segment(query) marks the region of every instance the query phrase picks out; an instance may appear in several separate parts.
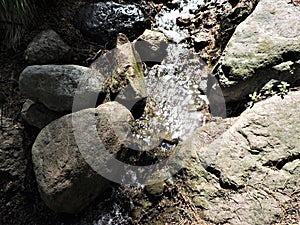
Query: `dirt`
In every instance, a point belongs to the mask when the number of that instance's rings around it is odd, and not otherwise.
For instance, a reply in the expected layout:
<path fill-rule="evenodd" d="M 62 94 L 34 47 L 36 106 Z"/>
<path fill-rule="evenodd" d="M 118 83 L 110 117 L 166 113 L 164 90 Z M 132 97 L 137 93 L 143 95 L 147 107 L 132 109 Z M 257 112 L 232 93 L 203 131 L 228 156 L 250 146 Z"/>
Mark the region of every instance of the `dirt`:
<path fill-rule="evenodd" d="M 20 43 L 15 49 L 6 49 L 5 46 L 1 46 L 0 58 L 0 93 L 4 94 L 5 98 L 4 108 L 2 112 L 3 116 L 10 119 L 11 122 L 4 124 L 2 130 L 17 126 L 22 129 L 23 143 L 23 151 L 25 158 L 26 170 L 24 178 L 21 183 L 16 181 L 15 189 L 7 189 L 6 191 L 2 188 L 9 183 L 2 179 L 0 183 L 0 224 L 7 225 L 14 224 L 35 225 L 76 224 L 92 224 L 100 219 L 100 215 L 111 215 L 117 202 L 121 207 L 120 211 L 124 214 L 123 224 L 149 224 L 155 222 L 155 224 L 210 224 L 200 219 L 201 211 L 195 207 L 184 191 L 184 185 L 180 180 L 181 175 L 179 174 L 174 185 L 166 186 L 164 190 L 160 196 L 154 196 L 148 195 L 141 189 L 126 189 L 115 186 L 103 196 L 98 199 L 88 208 L 81 213 L 76 215 L 57 214 L 47 208 L 40 198 L 38 191 L 32 166 L 30 149 L 39 130 L 22 123 L 20 112 L 25 99 L 18 87 L 18 79 L 21 72 L 27 65 L 23 56 L 24 51 L 34 36 L 43 30 L 48 29 L 52 29 L 56 31 L 69 46 L 71 46 L 74 52 L 72 60 L 73 64 L 88 66 L 92 61 L 101 49 L 105 49 L 105 47 L 93 42 L 87 38 L 82 36 L 80 32 L 74 27 L 73 22 L 74 15 L 80 6 L 88 2 L 97 2 L 94 0 L 65 0 L 63 1 L 55 1 L 44 9 L 40 9 L 38 17 L 35 22 L 25 34 Z M 300 223 L 299 200 L 300 198 L 299 193 L 295 193 L 293 200 L 282 206 L 286 214 L 273 225 L 285 224 Z M 143 2 L 139 1 L 143 8 L 151 19 L 160 8 L 160 3 L 165 1 Z M 220 53 L 206 58 L 207 62 L 212 59 L 215 61 L 218 58 Z M 207 48 L 207 52 L 211 51 L 215 46 L 211 46 L 211 49 Z M 135 1 L 120 1 L 118 2 L 137 2 Z M 130 209 L 126 213 L 123 209 Z M 107 224 L 107 220 L 102 223 Z M 134 207 L 130 206 L 133 202 Z"/>

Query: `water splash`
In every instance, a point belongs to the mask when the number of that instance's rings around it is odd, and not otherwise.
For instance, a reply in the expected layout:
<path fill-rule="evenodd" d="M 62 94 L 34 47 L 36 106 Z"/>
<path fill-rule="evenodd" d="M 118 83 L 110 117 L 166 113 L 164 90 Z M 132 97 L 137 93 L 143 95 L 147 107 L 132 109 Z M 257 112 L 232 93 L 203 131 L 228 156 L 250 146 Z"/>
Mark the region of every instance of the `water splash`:
<path fill-rule="evenodd" d="M 147 92 L 148 96 L 145 111 L 142 117 L 136 120 L 140 127 L 140 132 L 136 137 L 143 138 L 145 142 L 151 144 L 152 137 L 156 135 L 162 139 L 172 140 L 176 139 L 185 140 L 197 128 L 203 125 L 206 116 L 200 111 L 207 108 L 208 102 L 207 97 L 200 90 L 201 83 L 206 82 L 207 74 L 205 74 L 206 65 L 201 61 L 197 55 L 188 50 L 186 45 L 182 44 L 170 44 L 167 49 L 168 55 L 161 64 L 153 66 L 146 74 L 145 82 L 147 87 Z M 171 146 L 165 146 L 168 148 Z"/>
<path fill-rule="evenodd" d="M 155 17 L 157 26 L 157 29 L 161 31 L 169 38 L 173 40 L 173 42 L 178 43 L 190 36 L 189 35 L 189 32 L 187 28 L 181 29 L 177 24 L 177 18 L 188 19 L 192 19 L 195 15 L 193 14 L 198 8 L 204 4 L 204 0 L 173 0 L 172 3 L 178 5 L 175 9 L 171 9 L 164 5 L 160 13 Z"/>

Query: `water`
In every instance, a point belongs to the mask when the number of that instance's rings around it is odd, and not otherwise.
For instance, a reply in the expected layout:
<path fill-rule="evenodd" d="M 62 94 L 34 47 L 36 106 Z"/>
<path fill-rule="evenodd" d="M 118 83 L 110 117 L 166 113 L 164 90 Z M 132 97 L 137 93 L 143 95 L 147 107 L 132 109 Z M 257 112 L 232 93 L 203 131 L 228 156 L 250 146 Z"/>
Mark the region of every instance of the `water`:
<path fill-rule="evenodd" d="M 206 120 L 204 111 L 208 109 L 208 101 L 206 96 L 200 91 L 201 85 L 205 83 L 207 76 L 205 63 L 201 61 L 199 57 L 188 50 L 186 44 L 170 44 L 167 49 L 168 57 L 162 61 L 161 65 L 154 65 L 145 75 L 145 81 L 147 88 L 147 92 L 148 96 L 145 111 L 142 117 L 136 121 L 140 128 L 139 132 L 135 137 L 143 139 L 149 147 L 154 145 L 157 141 L 168 140 L 185 140 L 196 129 L 204 124 Z M 163 146 L 161 150 L 167 150 Z M 170 148 L 167 144 L 165 147 Z"/>
<path fill-rule="evenodd" d="M 155 17 L 157 26 L 157 29 L 165 34 L 168 38 L 172 40 L 173 42 L 178 43 L 190 36 L 189 35 L 189 32 L 187 28 L 183 29 L 182 29 L 178 26 L 176 22 L 177 18 L 188 19 L 192 19 L 196 16 L 194 14 L 197 9 L 204 4 L 204 0 L 173 0 L 172 3 L 178 5 L 175 9 L 171 9 L 164 5 L 160 13 Z"/>
<path fill-rule="evenodd" d="M 94 225 L 116 225 L 116 224 L 120 225 L 124 225 L 128 224 L 128 219 L 129 219 L 128 215 L 127 215 L 122 212 L 122 208 L 116 202 L 114 205 L 113 203 L 112 211 L 111 211 L 108 213 L 103 213 L 103 215 L 99 214 L 99 219 L 94 221 L 93 224 Z"/>
<path fill-rule="evenodd" d="M 188 18 L 193 18 L 193 13 L 204 2 L 197 0 L 190 0 L 186 1 L 174 0 L 173 3 L 177 3 L 179 7 L 175 9 L 168 9 L 165 5 L 156 17 L 157 29 L 161 31 L 176 44 L 169 44 L 167 50 L 169 55 L 160 64 L 154 66 L 145 72 L 145 80 L 148 96 L 144 113 L 136 122 L 137 129 L 134 138 L 141 141 L 144 150 L 159 148 L 159 151 L 165 152 L 172 151 L 178 142 L 187 139 L 191 133 L 206 122 L 208 114 L 208 101 L 204 92 L 206 88 L 207 68 L 197 55 L 192 53 L 185 44 L 177 44 L 189 36 L 188 30 L 179 28 L 176 24 L 177 17 Z M 131 219 L 128 212 L 136 207 L 130 200 L 128 200 L 127 208 L 123 202 L 118 201 L 118 192 L 115 195 L 106 201 L 116 201 L 108 207 L 106 203 L 100 203 L 96 212 L 92 213 L 97 215 L 92 224 L 96 225 L 108 224 L 117 225 L 129 224 Z M 136 187 L 122 187 L 131 192 L 141 190 L 142 186 Z M 82 221 L 80 224 L 91 224 Z M 130 174 L 133 178 L 136 174 Z"/>

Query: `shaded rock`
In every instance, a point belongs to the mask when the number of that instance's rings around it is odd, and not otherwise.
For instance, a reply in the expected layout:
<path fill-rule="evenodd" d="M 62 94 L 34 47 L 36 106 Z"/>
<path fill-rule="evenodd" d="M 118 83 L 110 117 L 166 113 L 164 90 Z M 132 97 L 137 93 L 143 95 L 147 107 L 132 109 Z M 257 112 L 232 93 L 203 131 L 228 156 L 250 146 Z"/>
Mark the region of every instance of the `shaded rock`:
<path fill-rule="evenodd" d="M 300 79 L 299 73 L 300 69 L 299 58 L 300 60 L 300 38 L 299 36 L 300 28 L 298 21 L 294 19 L 299 17 L 299 11 L 296 7 L 284 0 L 280 0 L 275 2 L 270 0 L 261 0 L 251 15 L 237 27 L 235 32 L 226 47 L 223 55 L 220 59 L 219 63 L 215 70 L 224 94 L 226 101 L 237 101 L 246 97 L 257 89 L 261 88 L 271 79 L 283 80 L 292 84 L 299 83 Z"/>
<path fill-rule="evenodd" d="M 48 207 L 57 212 L 75 213 L 80 211 L 106 190 L 109 186 L 110 181 L 94 171 L 99 167 L 102 169 L 101 174 L 111 172 L 111 176 L 116 177 L 119 175 L 115 167 L 113 173 L 110 162 L 107 158 L 117 156 L 121 150 L 121 141 L 123 137 L 120 132 L 126 128 L 130 129 L 129 123 L 132 119 L 130 112 L 123 106 L 115 102 L 109 102 L 102 105 L 95 109 L 87 109 L 71 114 L 69 114 L 51 123 L 42 130 L 36 139 L 32 149 L 32 159 L 34 164 L 34 168 L 41 196 Z"/>
<path fill-rule="evenodd" d="M 199 33 L 195 35 L 194 40 L 194 47 L 196 52 L 199 52 L 200 51 L 210 44 L 209 39 L 209 38 L 205 36 L 209 36 L 208 35 L 204 33 L 204 34 Z M 202 35 L 204 36 L 201 36 Z"/>
<path fill-rule="evenodd" d="M 37 35 L 33 40 L 28 46 L 24 53 L 25 59 L 29 64 L 45 64 L 62 63 L 66 63 L 70 61 L 71 53 L 71 49 L 60 37 L 55 31 L 51 30 L 46 30 Z"/>
<path fill-rule="evenodd" d="M 288 201 L 293 194 L 299 190 L 300 181 L 299 174 L 300 142 L 298 125 L 300 116 L 299 107 L 300 92 L 289 93 L 283 100 L 278 95 L 256 104 L 253 108 L 246 110 L 227 131 L 222 134 L 219 138 L 208 145 L 202 144 L 203 134 L 207 135 L 204 127 L 198 129 L 194 136 L 181 146 L 183 152 L 187 150 L 194 152 L 194 156 L 187 164 L 186 168 L 188 176 L 186 186 L 193 198 L 195 205 L 202 209 L 202 217 L 214 223 L 243 224 L 269 224 L 274 221 L 283 213 L 281 206 L 284 202 Z"/>
<path fill-rule="evenodd" d="M 23 105 L 23 107 L 21 113 L 22 117 L 26 123 L 27 123 L 32 126 L 34 126 L 40 129 L 41 129 L 51 122 L 57 119 L 62 116 L 62 114 L 54 111 L 50 110 L 42 104 L 40 103 L 36 103 L 28 99 Z"/>
<path fill-rule="evenodd" d="M 106 90 L 106 80 L 100 73 L 95 70 L 85 67 L 74 65 L 42 65 L 40 66 L 36 65 L 27 67 L 20 75 L 19 82 L 20 90 L 30 99 L 36 102 L 39 102 L 43 104 L 51 110 L 61 112 L 66 111 L 71 112 L 75 94 L 78 98 L 73 108 L 77 110 L 85 108 L 95 107 L 97 101 L 98 95 L 104 95 Z"/>
<path fill-rule="evenodd" d="M 135 48 L 139 54 L 143 62 L 147 61 L 148 62 L 160 63 L 167 55 L 167 51 L 166 51 L 168 39 L 165 37 L 163 33 L 156 31 L 149 30 L 145 30 L 145 31 L 137 40 L 134 44 Z"/>
<path fill-rule="evenodd" d="M 11 198 L 15 192 L 24 190 L 25 173 L 27 162 L 25 158 L 25 153 L 23 147 L 23 127 L 19 123 L 15 123 L 11 120 L 7 118 L 2 118 L 2 126 L 0 130 L 0 201 Z"/>
<path fill-rule="evenodd" d="M 150 21 L 146 19 L 143 13 L 136 5 L 132 4 L 120 4 L 113 2 L 99 2 L 85 5 L 80 10 L 77 17 L 77 26 L 83 34 L 92 38 L 96 42 L 101 44 L 110 45 L 114 45 L 117 37 L 118 33 L 123 33 L 131 39 L 133 39 L 139 35 L 143 33 L 146 28 L 150 28 Z"/>
<path fill-rule="evenodd" d="M 216 37 L 215 44 L 221 48 L 223 51 L 226 46 L 227 42 L 229 41 L 233 34 L 237 26 L 242 22 L 252 13 L 256 6 L 259 1 L 260 0 L 232 0 L 228 2 L 233 6 L 231 10 L 227 12 L 227 14 L 225 18 L 224 17 L 220 20 L 219 29 L 221 29 L 217 32 Z"/>

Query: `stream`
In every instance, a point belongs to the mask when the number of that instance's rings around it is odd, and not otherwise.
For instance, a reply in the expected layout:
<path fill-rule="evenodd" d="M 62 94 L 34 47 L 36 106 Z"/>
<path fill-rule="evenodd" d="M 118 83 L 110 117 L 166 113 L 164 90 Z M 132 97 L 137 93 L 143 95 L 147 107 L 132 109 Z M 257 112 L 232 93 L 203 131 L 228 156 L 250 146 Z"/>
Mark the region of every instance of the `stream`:
<path fill-rule="evenodd" d="M 142 151 L 146 151 L 156 148 L 162 152 L 169 152 L 173 150 L 179 142 L 186 140 L 198 127 L 202 126 L 210 119 L 209 104 L 206 94 L 208 70 L 207 66 L 200 58 L 197 54 L 192 52 L 187 44 L 182 42 L 191 35 L 187 29 L 183 29 L 176 25 L 176 20 L 178 17 L 185 18 L 193 18 L 193 14 L 204 1 L 192 0 L 188 1 L 174 0 L 170 5 L 176 6 L 171 9 L 163 5 L 162 11 L 155 17 L 157 26 L 155 30 L 163 32 L 168 39 L 172 40 L 173 43 L 167 45 L 167 55 L 160 64 L 149 67 L 145 70 L 145 82 L 147 90 L 147 97 L 145 109 L 143 115 L 135 121 L 137 130 L 133 137 L 140 141 L 143 147 Z M 113 192 L 112 196 L 97 206 L 91 213 L 96 214 L 98 219 L 93 221 L 93 225 L 102 225 L 107 224 L 116 225 L 129 224 L 131 219 L 128 212 L 136 207 L 131 201 L 126 203 L 119 201 L 118 196 L 125 188 L 129 192 L 134 192 L 140 190 L 142 186 L 132 187 L 121 187 Z M 91 224 L 84 221 L 79 221 L 81 225 Z"/>

